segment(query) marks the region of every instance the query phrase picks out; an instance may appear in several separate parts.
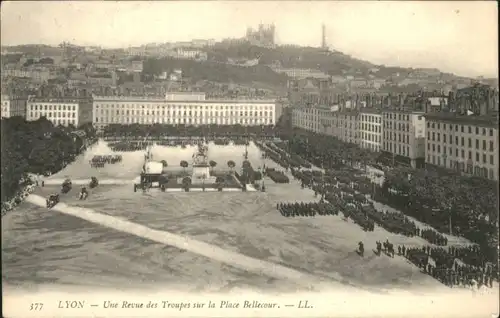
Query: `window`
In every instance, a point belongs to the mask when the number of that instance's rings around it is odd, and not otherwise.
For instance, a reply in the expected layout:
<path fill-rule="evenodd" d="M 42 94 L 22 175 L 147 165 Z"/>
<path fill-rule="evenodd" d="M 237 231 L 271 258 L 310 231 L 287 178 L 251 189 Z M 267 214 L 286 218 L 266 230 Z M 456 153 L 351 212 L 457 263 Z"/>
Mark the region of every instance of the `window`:
<path fill-rule="evenodd" d="M 493 165 L 494 165 L 494 156 L 492 155 L 490 155 L 490 164 Z"/>
<path fill-rule="evenodd" d="M 464 151 L 462 148 L 461 153 L 461 157 L 463 160 L 464 156 Z"/>
<path fill-rule="evenodd" d="M 432 144 L 432 151 L 433 151 L 437 150 L 435 148 L 435 144 Z"/>
<path fill-rule="evenodd" d="M 430 150 L 430 144 L 428 142 L 427 147 L 428 145 L 427 150 L 431 151 Z"/>
<path fill-rule="evenodd" d="M 489 129 L 489 135 L 492 136 L 493 136 L 493 129 Z"/>
<path fill-rule="evenodd" d="M 483 156 L 483 163 L 487 163 L 486 154 L 483 154 L 482 158 Z"/>
<path fill-rule="evenodd" d="M 440 153 L 440 146 L 438 143 L 437 148 L 437 152 Z"/>
<path fill-rule="evenodd" d="M 479 133 L 479 129 L 477 126 L 475 130 L 476 134 L 477 136 Z"/>
<path fill-rule="evenodd" d="M 471 148 L 472 147 L 472 143 L 471 138 L 468 138 L 468 147 Z"/>
<path fill-rule="evenodd" d="M 452 144 L 453 144 L 452 137 L 450 134 L 449 139 L 449 143 Z"/>
<path fill-rule="evenodd" d="M 432 141 L 435 141 L 435 132 L 432 132 Z"/>
<path fill-rule="evenodd" d="M 470 151 L 468 151 L 468 159 L 471 160 L 472 160 L 472 152 Z"/>
<path fill-rule="evenodd" d="M 455 157 L 459 158 L 458 157 L 458 149 L 455 149 Z M 451 150 L 451 149 L 450 148 L 450 150 Z"/>
<path fill-rule="evenodd" d="M 476 153 L 476 161 L 479 162 L 479 153 Z"/>
<path fill-rule="evenodd" d="M 447 141 L 446 134 L 443 134 L 443 142 L 446 143 Z"/>
<path fill-rule="evenodd" d="M 484 127 L 482 130 L 482 135 L 485 136 L 486 136 L 486 130 Z"/>
<path fill-rule="evenodd" d="M 455 143 L 458 147 L 459 143 L 458 136 L 456 136 L 455 139 Z M 451 139 L 451 136 L 450 137 Z"/>
<path fill-rule="evenodd" d="M 479 140 L 478 139 L 474 140 L 476 141 L 475 145 L 477 150 L 478 148 L 479 150 Z"/>
<path fill-rule="evenodd" d="M 461 137 L 461 146 L 464 146 L 464 137 Z"/>
<path fill-rule="evenodd" d="M 440 142 L 440 133 L 437 133 L 437 141 Z"/>
<path fill-rule="evenodd" d="M 494 143 L 495 142 L 491 141 L 488 143 L 490 144 L 489 151 L 492 152 L 494 151 Z"/>

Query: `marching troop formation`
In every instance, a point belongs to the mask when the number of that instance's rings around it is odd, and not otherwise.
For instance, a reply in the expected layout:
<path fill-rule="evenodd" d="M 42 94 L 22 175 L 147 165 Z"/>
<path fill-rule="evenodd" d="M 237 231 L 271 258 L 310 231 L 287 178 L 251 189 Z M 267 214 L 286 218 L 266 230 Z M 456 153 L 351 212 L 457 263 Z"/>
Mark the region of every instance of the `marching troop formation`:
<path fill-rule="evenodd" d="M 89 163 L 92 168 L 102 168 L 107 164 L 114 164 L 122 161 L 122 155 L 95 155 L 89 162 Z"/>
<path fill-rule="evenodd" d="M 148 143 L 135 141 L 127 141 L 125 142 L 118 142 L 109 144 L 109 146 L 112 151 L 129 152 L 144 150 L 148 147 Z"/>
<path fill-rule="evenodd" d="M 335 210 L 332 205 L 324 202 L 316 203 L 305 203 L 301 202 L 299 203 L 278 203 L 277 208 L 283 216 L 288 217 L 305 216 L 309 216 L 322 215 L 320 216 L 329 215 L 338 215 L 338 210 Z"/>
<path fill-rule="evenodd" d="M 433 248 L 426 246 L 419 248 L 414 247 L 410 248 L 403 246 L 398 246 L 398 254 L 403 256 L 409 260 L 423 271 L 443 283 L 448 286 L 482 286 L 493 287 L 493 280 L 498 278 L 498 264 L 494 264 L 486 262 L 480 266 L 475 266 L 461 262 L 453 252 L 453 248 L 450 247 L 448 251 L 440 247 Z M 467 247 L 464 249 L 475 248 L 473 247 Z"/>
<path fill-rule="evenodd" d="M 411 237 L 418 235 L 436 246 L 444 246 L 448 245 L 448 239 L 443 235 L 430 228 L 421 229 L 407 217 L 399 212 L 379 211 L 374 208 L 373 203 L 358 191 L 360 185 L 354 176 L 351 180 L 341 173 L 337 177 L 334 169 L 324 172 L 317 170 L 303 170 L 304 166 L 296 168 L 293 164 L 290 171 L 294 178 L 301 181 L 302 188 L 308 187 L 315 191 L 315 196 L 321 195 L 320 203 L 277 203 L 277 209 L 284 217 L 294 217 L 298 216 L 311 217 L 318 215 L 337 215 L 341 212 L 345 219 L 349 218 L 362 227 L 364 231 L 373 231 L 375 223 L 391 232 Z M 451 247 L 447 250 L 441 247 L 435 247 L 425 246 L 421 248 L 412 247 L 408 248 L 403 245 L 397 247 L 397 254 L 406 258 L 425 272 L 448 286 L 460 285 L 465 286 L 475 285 L 492 287 L 494 279 L 498 279 L 498 264 L 487 263 L 478 246 L 470 246 L 458 248 Z M 395 257 L 395 246 L 387 240 L 386 242 L 376 242 L 375 254 L 380 255 L 384 251 L 388 256 Z M 268 156 L 284 168 L 288 170 L 289 164 L 283 164 L 288 157 L 283 155 L 284 150 L 280 148 L 280 156 L 278 161 L 272 156 Z M 362 257 L 364 253 L 364 242 L 359 242 L 357 252 Z M 294 162 L 301 162 L 296 157 Z"/>

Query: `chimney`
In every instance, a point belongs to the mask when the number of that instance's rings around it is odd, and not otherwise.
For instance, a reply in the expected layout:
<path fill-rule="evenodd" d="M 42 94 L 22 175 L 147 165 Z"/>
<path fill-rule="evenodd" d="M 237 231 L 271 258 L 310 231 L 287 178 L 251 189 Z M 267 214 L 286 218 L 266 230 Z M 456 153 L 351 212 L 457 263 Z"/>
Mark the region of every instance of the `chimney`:
<path fill-rule="evenodd" d="M 424 99 L 425 111 L 425 113 L 431 113 L 432 111 L 432 109 L 430 101 L 428 99 Z"/>

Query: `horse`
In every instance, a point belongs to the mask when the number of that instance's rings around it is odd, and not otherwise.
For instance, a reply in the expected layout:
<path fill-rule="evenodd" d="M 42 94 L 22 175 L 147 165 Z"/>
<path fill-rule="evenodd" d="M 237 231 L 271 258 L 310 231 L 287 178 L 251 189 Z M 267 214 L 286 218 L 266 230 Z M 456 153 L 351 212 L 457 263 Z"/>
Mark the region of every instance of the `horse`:
<path fill-rule="evenodd" d="M 387 241 L 383 243 L 384 250 L 388 255 L 389 256 L 394 257 L 394 255 L 395 253 L 393 244 Z"/>

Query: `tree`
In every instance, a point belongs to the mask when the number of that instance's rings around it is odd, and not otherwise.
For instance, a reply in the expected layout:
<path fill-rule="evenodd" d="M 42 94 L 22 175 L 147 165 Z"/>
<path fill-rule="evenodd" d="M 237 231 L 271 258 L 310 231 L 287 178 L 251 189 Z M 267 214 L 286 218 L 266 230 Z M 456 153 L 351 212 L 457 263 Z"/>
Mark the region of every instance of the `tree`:
<path fill-rule="evenodd" d="M 234 161 L 230 160 L 227 162 L 228 167 L 231 169 L 232 172 L 233 170 L 234 169 L 236 165 Z"/>
<path fill-rule="evenodd" d="M 184 170 L 185 173 L 185 170 L 189 165 L 187 161 L 183 160 L 180 162 L 180 165 Z"/>
<path fill-rule="evenodd" d="M 212 173 L 213 171 L 213 169 L 217 166 L 217 162 L 216 162 L 212 160 L 211 161 L 210 159 L 209 164 L 212 169 Z"/>

